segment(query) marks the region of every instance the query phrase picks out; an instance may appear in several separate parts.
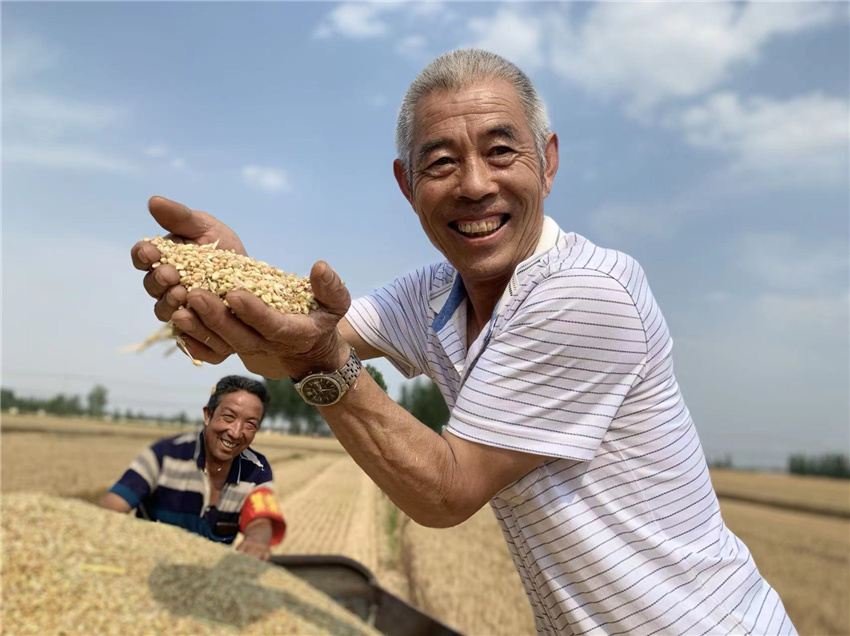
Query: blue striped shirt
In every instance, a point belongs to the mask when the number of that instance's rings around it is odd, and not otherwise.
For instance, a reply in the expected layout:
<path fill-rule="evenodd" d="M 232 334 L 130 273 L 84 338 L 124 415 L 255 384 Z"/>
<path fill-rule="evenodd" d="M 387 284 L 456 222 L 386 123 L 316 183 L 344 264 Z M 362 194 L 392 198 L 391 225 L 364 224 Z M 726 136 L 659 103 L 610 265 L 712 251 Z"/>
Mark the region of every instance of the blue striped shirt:
<path fill-rule="evenodd" d="M 215 505 L 209 505 L 210 491 L 209 479 L 204 472 L 205 457 L 203 434 L 185 433 L 160 440 L 141 452 L 110 491 L 125 499 L 136 512 L 137 517 L 175 525 L 215 541 L 230 544 L 236 537 L 240 512 L 247 497 L 258 487 L 273 489 L 271 468 L 264 456 L 249 448 L 244 450 L 233 462 L 225 484 Z"/>
<path fill-rule="evenodd" d="M 354 302 L 346 317 L 355 330 L 408 377 L 425 374 L 437 383 L 451 411 L 447 432 L 473 442 L 545 456 L 539 467 L 498 493 L 490 502 L 527 592 L 540 634 L 577 636 L 681 634 L 727 634 L 792 635 L 796 633 L 775 590 L 762 578 L 746 546 L 724 525 L 696 430 L 673 373 L 672 338 L 640 265 L 624 253 L 599 247 L 577 234 L 563 232 L 547 217 L 535 255 L 518 265 L 490 321 L 473 343 L 466 342 L 467 296 L 461 279 L 448 261 L 424 268 Z"/>

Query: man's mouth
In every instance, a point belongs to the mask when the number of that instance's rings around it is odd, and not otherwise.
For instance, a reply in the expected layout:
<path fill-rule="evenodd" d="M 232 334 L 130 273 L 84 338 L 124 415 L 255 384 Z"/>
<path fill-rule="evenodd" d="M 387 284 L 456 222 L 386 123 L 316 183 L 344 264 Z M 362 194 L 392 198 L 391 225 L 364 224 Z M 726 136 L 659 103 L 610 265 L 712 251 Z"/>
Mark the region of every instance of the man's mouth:
<path fill-rule="evenodd" d="M 223 438 L 219 438 L 221 443 L 227 448 L 231 450 L 236 448 L 238 445 L 237 443 L 231 442 L 228 441 Z"/>
<path fill-rule="evenodd" d="M 507 222 L 509 215 L 505 214 L 497 218 L 491 218 L 479 221 L 458 221 L 450 224 L 456 231 L 465 236 L 473 238 L 485 237 L 494 233 L 498 230 Z"/>

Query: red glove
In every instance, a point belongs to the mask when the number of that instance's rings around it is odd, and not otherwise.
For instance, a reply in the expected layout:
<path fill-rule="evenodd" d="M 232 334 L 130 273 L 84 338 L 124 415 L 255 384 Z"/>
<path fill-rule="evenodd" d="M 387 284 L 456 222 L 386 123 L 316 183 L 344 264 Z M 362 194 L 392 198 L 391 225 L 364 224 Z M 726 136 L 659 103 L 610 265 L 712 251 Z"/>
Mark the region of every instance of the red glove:
<path fill-rule="evenodd" d="M 244 529 L 251 520 L 258 518 L 268 518 L 272 521 L 273 534 L 271 542 L 272 546 L 279 544 L 285 536 L 286 524 L 273 492 L 267 488 L 258 488 L 251 492 L 242 506 L 239 522 L 240 531 L 244 533 Z"/>

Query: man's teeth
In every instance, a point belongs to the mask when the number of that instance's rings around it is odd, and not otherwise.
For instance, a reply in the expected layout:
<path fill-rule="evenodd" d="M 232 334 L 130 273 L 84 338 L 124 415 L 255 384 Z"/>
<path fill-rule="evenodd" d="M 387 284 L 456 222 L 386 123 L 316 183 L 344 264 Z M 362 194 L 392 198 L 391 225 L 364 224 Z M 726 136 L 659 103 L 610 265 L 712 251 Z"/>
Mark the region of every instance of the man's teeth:
<path fill-rule="evenodd" d="M 462 234 L 476 236 L 490 233 L 502 226 L 502 220 L 492 220 L 494 221 L 472 222 L 458 222 L 457 228 Z"/>
<path fill-rule="evenodd" d="M 224 445 L 228 448 L 234 448 L 238 445 L 236 443 L 232 443 L 220 438 L 221 443 Z"/>

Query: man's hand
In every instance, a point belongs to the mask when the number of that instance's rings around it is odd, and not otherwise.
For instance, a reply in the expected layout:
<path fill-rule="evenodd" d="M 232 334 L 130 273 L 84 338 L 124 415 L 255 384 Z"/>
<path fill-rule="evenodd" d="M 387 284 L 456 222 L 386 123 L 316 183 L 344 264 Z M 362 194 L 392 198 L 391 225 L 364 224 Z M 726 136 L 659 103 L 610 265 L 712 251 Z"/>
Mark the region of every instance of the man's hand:
<path fill-rule="evenodd" d="M 246 251 L 241 241 L 233 230 L 214 217 L 202 211 L 192 210 L 180 203 L 156 196 L 149 199 L 148 206 L 151 214 L 161 227 L 168 231 L 166 238 L 178 243 L 209 244 L 219 240 L 218 247 L 222 249 L 234 249 L 236 253 L 245 255 Z M 173 313 L 179 306 L 186 304 L 187 291 L 179 284 L 180 277 L 176 269 L 171 265 L 165 265 L 151 270 L 151 264 L 160 260 L 162 254 L 148 241 L 140 241 L 133 246 L 131 253 L 132 262 L 137 269 L 148 271 L 143 283 L 146 291 L 156 300 L 155 313 L 158 319 L 164 322 L 170 320 Z M 229 350 L 218 362 L 229 356 Z M 220 356 L 225 351 L 219 351 Z"/>
<path fill-rule="evenodd" d="M 339 368 L 348 360 L 349 346 L 337 330 L 337 325 L 350 307 L 350 295 L 337 274 L 323 261 L 318 261 L 313 267 L 310 276 L 313 291 L 320 308 L 307 314 L 286 314 L 273 310 L 250 292 L 242 291 L 229 291 L 226 298 L 233 311 L 228 310 L 217 296 L 207 291 L 194 290 L 187 295 L 188 309 L 177 310 L 172 317 L 173 323 L 184 332 L 184 342 L 195 359 L 214 363 L 221 362 L 220 351 L 227 349 L 237 352 L 248 370 L 268 378 L 301 377 L 312 371 L 331 371 Z"/>
<path fill-rule="evenodd" d="M 246 537 L 239 545 L 236 549 L 237 552 L 241 552 L 249 555 L 264 561 L 269 561 L 271 554 L 270 548 L 268 543 L 264 543 Z"/>
<path fill-rule="evenodd" d="M 236 550 L 255 557 L 264 561 L 268 561 L 271 555 L 270 548 L 273 533 L 271 520 L 267 518 L 257 518 L 248 523 L 244 531 L 244 540 L 237 546 Z"/>

